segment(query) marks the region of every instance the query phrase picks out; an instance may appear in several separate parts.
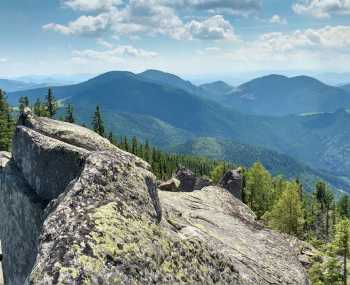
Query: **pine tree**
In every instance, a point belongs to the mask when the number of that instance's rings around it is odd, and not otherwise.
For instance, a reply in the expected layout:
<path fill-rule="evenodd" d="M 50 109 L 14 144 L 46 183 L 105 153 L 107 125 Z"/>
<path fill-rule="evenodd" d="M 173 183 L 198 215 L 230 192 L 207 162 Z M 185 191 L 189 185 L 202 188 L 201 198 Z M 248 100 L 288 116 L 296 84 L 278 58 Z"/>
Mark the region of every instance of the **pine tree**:
<path fill-rule="evenodd" d="M 225 173 L 225 166 L 223 163 L 217 166 L 211 171 L 210 176 L 210 177 L 213 181 L 213 182 L 217 184 L 223 176 Z"/>
<path fill-rule="evenodd" d="M 327 261 L 324 268 L 323 272 L 324 284 L 327 285 L 341 285 L 342 283 L 341 265 L 340 264 L 335 256 L 330 256 Z"/>
<path fill-rule="evenodd" d="M 13 120 L 11 116 L 11 109 L 7 101 L 5 92 L 3 92 L 0 88 L 0 151 L 7 151 L 10 149 L 13 130 L 14 125 Z"/>
<path fill-rule="evenodd" d="M 22 96 L 21 98 L 20 96 L 19 103 L 19 108 L 20 112 L 23 112 L 26 107 L 29 107 L 29 100 L 27 96 Z"/>
<path fill-rule="evenodd" d="M 349 256 L 350 250 L 350 223 L 349 219 L 343 219 L 339 221 L 339 222 L 336 226 L 336 230 L 335 237 L 333 243 L 339 254 L 341 254 L 343 258 L 343 285 L 347 285 L 347 260 Z"/>
<path fill-rule="evenodd" d="M 343 194 L 345 195 L 342 195 L 337 204 L 338 209 L 340 217 L 343 218 L 350 218 L 350 203 L 349 196 L 347 194 Z"/>
<path fill-rule="evenodd" d="M 138 142 L 136 137 L 134 136 L 132 139 L 132 143 L 131 152 L 136 155 L 138 151 Z"/>
<path fill-rule="evenodd" d="M 48 92 L 46 99 L 46 103 L 45 103 L 48 116 L 48 117 L 53 118 L 57 112 L 58 110 L 58 103 L 53 94 L 53 92 L 51 88 L 50 89 L 49 87 Z"/>
<path fill-rule="evenodd" d="M 75 119 L 73 113 L 74 113 L 74 109 L 72 105 L 70 104 L 69 103 L 66 107 L 66 111 L 64 119 L 65 122 L 74 123 L 75 123 Z"/>
<path fill-rule="evenodd" d="M 299 236 L 302 230 L 304 221 L 303 219 L 304 215 L 300 199 L 298 183 L 297 185 L 295 182 L 288 182 L 286 188 L 283 192 L 278 200 L 274 205 L 271 211 L 266 213 L 263 218 L 267 220 L 269 226 L 272 228 L 291 235 Z"/>
<path fill-rule="evenodd" d="M 116 142 L 114 136 L 112 132 L 109 132 L 108 139 L 112 144 L 115 144 Z"/>
<path fill-rule="evenodd" d="M 93 130 L 100 135 L 103 136 L 105 135 L 104 123 L 102 117 L 101 113 L 100 108 L 99 106 L 96 106 L 96 110 L 93 117 L 92 124 Z"/>
<path fill-rule="evenodd" d="M 45 104 L 38 98 L 34 104 L 33 110 L 34 114 L 40 117 L 48 117 L 49 115 Z"/>

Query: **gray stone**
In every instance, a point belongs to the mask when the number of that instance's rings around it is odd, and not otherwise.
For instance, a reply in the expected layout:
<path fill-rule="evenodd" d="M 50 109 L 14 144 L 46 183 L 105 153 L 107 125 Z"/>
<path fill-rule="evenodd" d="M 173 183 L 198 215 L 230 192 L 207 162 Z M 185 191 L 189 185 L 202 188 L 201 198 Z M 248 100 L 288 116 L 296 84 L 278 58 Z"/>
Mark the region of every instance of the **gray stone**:
<path fill-rule="evenodd" d="M 276 284 L 309 284 L 307 274 L 302 265 L 299 261 L 297 255 L 287 239 L 279 233 L 264 228 L 256 222 L 254 213 L 245 205 L 223 188 L 215 187 L 207 187 L 199 191 L 188 193 L 178 192 L 174 193 L 168 192 L 159 192 L 163 210 L 163 218 L 170 232 L 174 232 L 188 239 L 199 239 L 212 246 L 217 252 L 229 257 L 239 274 L 239 284 L 246 285 L 259 284 L 263 285 Z"/>
<path fill-rule="evenodd" d="M 2 263 L 4 274 L 5 284 L 16 285 L 23 285 L 26 278 L 31 271 L 37 254 L 38 240 L 43 220 L 43 214 L 46 204 L 32 190 L 26 182 L 14 164 L 9 153 L 0 152 L 0 237 L 2 248 L 3 258 Z"/>
<path fill-rule="evenodd" d="M 171 179 L 165 182 L 161 183 L 160 184 L 158 187 L 160 190 L 165 191 L 170 191 L 174 192 L 179 191 L 180 182 L 179 180 L 175 178 L 171 178 Z"/>
<path fill-rule="evenodd" d="M 43 135 L 26 127 L 18 126 L 15 132 L 12 149 L 14 161 L 22 173 L 28 183 L 40 198 L 48 201 L 53 199 L 63 192 L 70 181 L 78 176 L 82 168 L 85 158 L 89 153 L 89 151 L 82 149 Z"/>
<path fill-rule="evenodd" d="M 231 170 L 227 171 L 221 179 L 219 183 L 219 185 L 227 190 L 237 198 L 237 199 L 242 200 L 242 183 L 243 181 L 242 176 L 239 169 L 235 170 Z"/>

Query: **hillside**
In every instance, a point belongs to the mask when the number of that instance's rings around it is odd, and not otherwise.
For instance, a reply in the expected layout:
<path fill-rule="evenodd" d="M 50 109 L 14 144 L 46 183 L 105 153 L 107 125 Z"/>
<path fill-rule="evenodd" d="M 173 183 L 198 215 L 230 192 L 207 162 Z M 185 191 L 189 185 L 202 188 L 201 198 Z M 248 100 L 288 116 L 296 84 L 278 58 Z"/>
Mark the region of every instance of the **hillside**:
<path fill-rule="evenodd" d="M 164 147 L 182 143 L 196 136 L 232 139 L 240 143 L 261 146 L 287 155 L 305 163 L 317 170 L 322 169 L 335 175 L 347 176 L 350 171 L 350 155 L 349 151 L 350 131 L 347 127 L 350 123 L 350 116 L 346 111 L 299 116 L 272 117 L 248 115 L 226 108 L 221 105 L 186 92 L 180 89 L 146 80 L 134 74 L 126 72 L 109 72 L 88 81 L 75 85 L 53 88 L 55 96 L 74 105 L 77 118 L 86 124 L 90 124 L 92 115 L 97 104 L 101 106 L 106 124 L 116 135 L 137 135 L 142 139 L 150 139 L 152 143 Z M 20 96 L 29 96 L 32 103 L 37 97 L 45 97 L 47 89 L 34 90 L 10 93 L 9 100 L 15 105 Z"/>
<path fill-rule="evenodd" d="M 200 85 L 199 88 L 205 91 L 205 92 L 207 95 L 208 93 L 207 98 L 211 98 L 214 100 L 216 99 L 214 98 L 216 97 L 212 98 L 213 96 L 219 96 L 227 94 L 233 90 L 235 88 L 222 81 L 216 81 L 214 82 L 208 83 Z"/>
<path fill-rule="evenodd" d="M 289 78 L 284 76 L 276 75 L 270 75 L 264 77 L 258 78 L 241 85 L 235 90 L 229 94 L 224 95 L 216 98 L 218 102 L 232 107 L 245 113 L 260 115 L 281 116 L 296 114 L 322 112 L 334 112 L 342 108 L 350 107 L 350 94 L 340 88 L 327 85 L 313 78 L 305 76 L 301 76 Z"/>
<path fill-rule="evenodd" d="M 323 173 L 314 170 L 302 163 L 286 155 L 260 147 L 240 143 L 230 140 L 222 140 L 208 137 L 206 138 L 198 138 L 188 141 L 184 144 L 178 145 L 172 149 L 174 152 L 192 155 L 203 156 L 207 157 L 211 159 L 228 161 L 240 166 L 251 167 L 255 162 L 260 161 L 274 176 L 281 175 L 286 178 L 291 179 L 299 178 L 303 183 L 307 192 L 312 192 L 314 189 L 315 182 L 319 180 L 325 180 L 334 188 L 349 189 L 350 185 L 348 181 L 345 181 L 329 173 Z"/>

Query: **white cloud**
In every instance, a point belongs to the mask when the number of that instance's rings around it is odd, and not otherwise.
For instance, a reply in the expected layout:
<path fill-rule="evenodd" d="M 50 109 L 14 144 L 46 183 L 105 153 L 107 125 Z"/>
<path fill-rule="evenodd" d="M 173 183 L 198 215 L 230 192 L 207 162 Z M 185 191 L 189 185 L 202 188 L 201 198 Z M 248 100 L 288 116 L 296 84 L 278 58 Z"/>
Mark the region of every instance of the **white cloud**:
<path fill-rule="evenodd" d="M 276 14 L 277 15 L 273 15 L 270 19 L 269 22 L 275 24 L 287 24 L 287 20 Z"/>
<path fill-rule="evenodd" d="M 83 50 L 77 50 L 73 51 L 73 59 L 75 62 L 79 62 L 94 61 L 112 63 L 117 63 L 121 62 L 126 58 L 152 58 L 157 56 L 157 53 L 137 48 L 127 45 L 122 45 L 117 47 L 102 51 L 93 50 L 89 49 Z"/>
<path fill-rule="evenodd" d="M 65 35 L 84 35 L 100 37 L 103 32 L 111 32 L 117 36 L 136 36 L 147 35 L 151 36 L 162 35 L 178 40 L 185 39 L 220 40 L 231 39 L 235 38 L 234 29 L 230 23 L 221 15 L 217 15 L 201 20 L 193 20 L 186 23 L 177 15 L 174 9 L 166 6 L 160 5 L 158 0 L 130 0 L 128 4 L 122 9 L 111 8 L 109 12 L 104 12 L 94 16 L 82 16 L 66 25 L 51 23 L 43 26 L 43 30 L 52 30 Z"/>
<path fill-rule="evenodd" d="M 236 39 L 235 32 L 234 34 L 234 29 L 230 23 L 230 22 L 226 21 L 222 15 L 216 15 L 206 19 L 203 21 L 198 21 L 194 20 L 186 24 L 186 27 L 193 38 L 209 40 L 235 39 Z"/>
<path fill-rule="evenodd" d="M 54 23 L 50 23 L 42 27 L 45 30 L 52 30 L 60 33 L 66 35 L 98 35 L 104 31 L 109 27 L 111 19 L 109 13 L 103 13 L 96 16 L 84 16 L 86 15 L 81 16 L 77 19 L 75 21 L 69 22 L 66 26 L 64 25 Z"/>
<path fill-rule="evenodd" d="M 64 5 L 71 8 L 75 10 L 88 11 L 104 10 L 108 10 L 115 6 L 121 5 L 123 1 L 119 0 L 66 0 L 65 2 L 64 0 Z"/>
<path fill-rule="evenodd" d="M 304 15 L 308 15 L 317 18 L 329 18 L 332 14 L 345 15 L 350 15 L 350 0 L 308 0 L 300 1 L 293 5 L 293 9 L 296 14 Z"/>
<path fill-rule="evenodd" d="M 0 63 L 4 63 L 8 62 L 8 59 L 6 58 L 0 58 Z"/>

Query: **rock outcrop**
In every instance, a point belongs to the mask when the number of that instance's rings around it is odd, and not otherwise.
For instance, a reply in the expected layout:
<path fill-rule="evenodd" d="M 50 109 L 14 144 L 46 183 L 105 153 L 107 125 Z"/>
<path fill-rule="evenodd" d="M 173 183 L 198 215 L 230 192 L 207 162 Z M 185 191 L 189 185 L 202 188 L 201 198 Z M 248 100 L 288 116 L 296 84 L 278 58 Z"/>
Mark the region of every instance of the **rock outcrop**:
<path fill-rule="evenodd" d="M 187 284 L 299 284 L 304 285 L 308 284 L 307 276 L 289 242 L 280 234 L 263 228 L 256 222 L 254 212 L 224 189 L 216 187 L 207 187 L 199 191 L 187 192 L 157 192 L 155 176 L 151 173 L 149 165 L 138 158 L 111 145 L 108 141 L 81 127 L 48 119 L 35 117 L 26 109 L 19 121 L 13 143 L 13 154 L 0 153 L 0 234 L 4 255 L 3 264 L 6 284 Z"/>
<path fill-rule="evenodd" d="M 158 189 L 165 191 L 170 191 L 175 192 L 179 191 L 180 183 L 180 181 L 179 180 L 175 178 L 172 178 L 167 181 L 160 183 L 160 186 L 159 184 Z"/>
<path fill-rule="evenodd" d="M 212 185 L 212 181 L 208 178 L 204 177 L 198 177 L 190 170 L 186 168 L 182 167 L 176 170 L 175 176 L 180 182 L 179 191 L 184 192 L 191 192 L 195 190 L 199 190 L 207 186 L 208 186 Z"/>
<path fill-rule="evenodd" d="M 219 182 L 219 185 L 227 190 L 238 199 L 242 201 L 242 187 L 243 179 L 239 169 L 235 170 L 230 170 L 226 172 Z"/>

